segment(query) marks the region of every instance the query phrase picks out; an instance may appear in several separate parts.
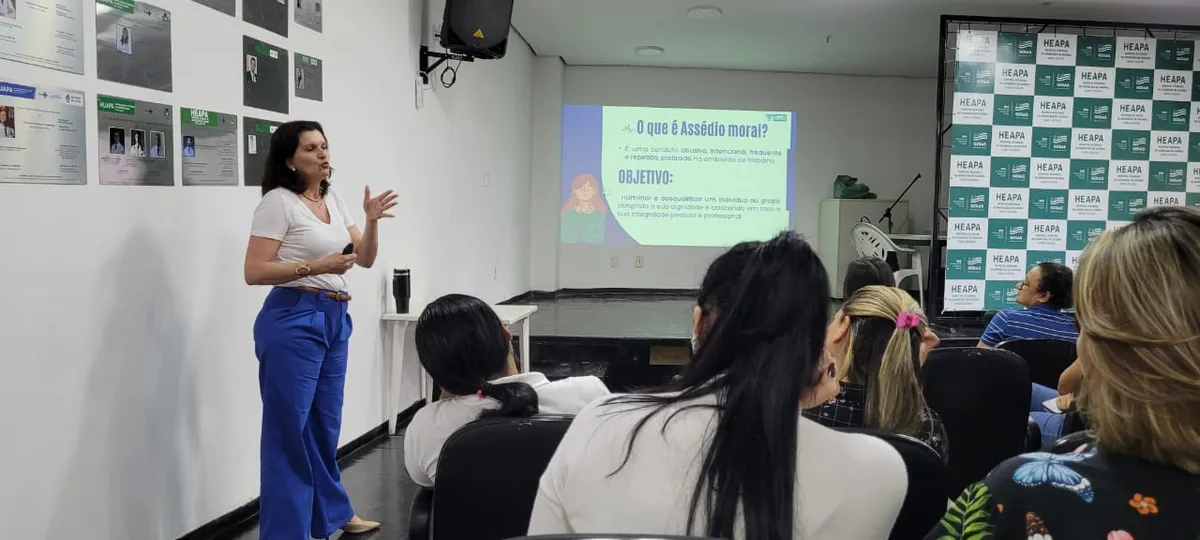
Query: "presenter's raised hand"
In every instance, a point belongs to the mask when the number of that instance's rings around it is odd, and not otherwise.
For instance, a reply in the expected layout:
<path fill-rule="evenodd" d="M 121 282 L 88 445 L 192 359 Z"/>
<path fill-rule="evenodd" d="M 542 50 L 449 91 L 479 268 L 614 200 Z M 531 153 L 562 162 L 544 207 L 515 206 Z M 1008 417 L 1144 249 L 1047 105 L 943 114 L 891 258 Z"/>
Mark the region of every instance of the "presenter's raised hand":
<path fill-rule="evenodd" d="M 382 218 L 390 218 L 395 216 L 386 212 L 398 204 L 396 200 L 398 197 L 393 190 L 388 190 L 376 197 L 371 197 L 371 191 L 369 186 L 366 186 L 364 192 L 363 208 L 367 221 L 372 222 L 377 221 Z"/>
<path fill-rule="evenodd" d="M 343 274 L 350 269 L 354 265 L 358 258 L 357 254 L 352 253 L 348 255 L 344 255 L 340 252 L 336 252 L 314 262 L 311 266 L 314 274 Z"/>

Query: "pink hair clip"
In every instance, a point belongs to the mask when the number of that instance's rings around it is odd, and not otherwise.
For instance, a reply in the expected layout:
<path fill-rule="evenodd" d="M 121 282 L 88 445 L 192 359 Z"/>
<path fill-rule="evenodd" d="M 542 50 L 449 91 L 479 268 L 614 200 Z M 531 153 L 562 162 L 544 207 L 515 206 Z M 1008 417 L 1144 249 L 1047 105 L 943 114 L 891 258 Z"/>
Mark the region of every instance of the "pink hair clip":
<path fill-rule="evenodd" d="M 477 390 L 476 395 L 478 396 L 476 397 L 483 398 L 484 396 L 484 394 L 482 390 Z"/>
<path fill-rule="evenodd" d="M 896 329 L 901 329 L 916 328 L 920 325 L 921 319 L 917 313 L 902 312 L 897 315 L 896 324 Z"/>

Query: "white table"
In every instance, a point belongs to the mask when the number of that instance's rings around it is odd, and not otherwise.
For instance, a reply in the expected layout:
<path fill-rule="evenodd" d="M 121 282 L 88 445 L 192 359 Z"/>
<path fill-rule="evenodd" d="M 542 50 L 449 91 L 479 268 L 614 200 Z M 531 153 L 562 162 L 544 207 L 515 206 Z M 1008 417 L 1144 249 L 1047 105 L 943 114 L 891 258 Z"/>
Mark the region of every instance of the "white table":
<path fill-rule="evenodd" d="M 384 313 L 380 319 L 392 328 L 391 359 L 388 398 L 388 417 L 389 433 L 396 433 L 396 418 L 402 409 L 400 405 L 400 384 L 405 360 L 406 338 L 409 325 L 416 322 L 423 310 L 423 306 L 413 306 L 409 313 Z M 527 372 L 531 370 L 530 326 L 529 317 L 539 309 L 536 305 L 491 305 L 506 328 L 521 323 L 520 337 L 521 341 L 520 372 Z M 419 391 L 421 397 L 431 402 L 435 386 L 428 374 L 419 365 L 419 360 L 414 356 L 409 362 L 415 362 L 421 374 L 419 381 Z"/>

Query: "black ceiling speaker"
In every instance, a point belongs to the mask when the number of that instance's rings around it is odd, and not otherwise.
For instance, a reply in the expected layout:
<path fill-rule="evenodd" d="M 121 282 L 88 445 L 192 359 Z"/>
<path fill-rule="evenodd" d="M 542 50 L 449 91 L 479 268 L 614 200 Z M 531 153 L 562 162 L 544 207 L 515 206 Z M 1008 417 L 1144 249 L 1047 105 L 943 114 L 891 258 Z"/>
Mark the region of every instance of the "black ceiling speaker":
<path fill-rule="evenodd" d="M 514 0 L 446 0 L 440 39 L 441 46 L 449 51 L 481 59 L 497 59 L 505 56 L 513 8 Z"/>

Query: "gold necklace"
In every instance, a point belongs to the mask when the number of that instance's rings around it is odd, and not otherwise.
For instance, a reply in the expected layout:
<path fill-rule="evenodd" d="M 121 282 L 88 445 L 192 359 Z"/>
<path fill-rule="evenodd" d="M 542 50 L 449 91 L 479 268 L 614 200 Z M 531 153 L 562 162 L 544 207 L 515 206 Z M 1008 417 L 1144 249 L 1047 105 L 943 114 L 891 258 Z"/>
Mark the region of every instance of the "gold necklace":
<path fill-rule="evenodd" d="M 305 198 L 313 202 L 318 204 L 323 203 L 323 199 L 319 198 L 315 198 L 311 196 L 306 192 L 301 193 L 301 195 Z"/>

